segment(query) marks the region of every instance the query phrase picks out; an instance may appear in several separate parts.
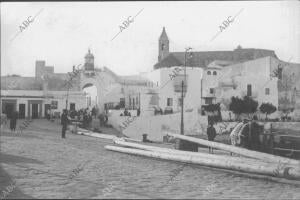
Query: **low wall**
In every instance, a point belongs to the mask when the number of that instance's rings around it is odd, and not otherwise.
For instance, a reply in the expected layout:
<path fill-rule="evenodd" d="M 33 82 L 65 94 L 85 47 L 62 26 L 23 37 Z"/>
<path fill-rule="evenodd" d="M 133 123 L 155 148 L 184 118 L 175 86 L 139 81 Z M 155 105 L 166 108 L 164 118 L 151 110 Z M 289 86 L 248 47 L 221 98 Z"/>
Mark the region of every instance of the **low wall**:
<path fill-rule="evenodd" d="M 148 134 L 148 139 L 155 141 L 163 141 L 164 132 L 165 130 L 169 131 L 180 134 L 181 113 L 177 113 L 166 115 L 143 115 L 127 121 L 128 117 L 123 116 L 119 116 L 122 111 L 116 110 L 112 110 L 109 119 L 109 123 L 115 128 L 127 136 L 131 138 L 141 140 L 143 134 Z M 195 108 L 192 112 L 184 112 L 184 125 L 185 135 L 206 135 L 207 125 L 207 116 L 201 116 Z M 285 132 L 288 134 L 300 134 L 300 122 L 272 122 L 272 126 L 273 130 L 280 130 Z M 214 125 L 218 135 L 219 134 L 230 133 L 230 132 L 238 122 L 220 122 Z M 265 129 L 268 129 L 270 126 L 270 122 L 258 122 L 262 125 L 265 125 Z M 121 128 L 123 122 L 130 121 L 127 127 L 124 129 Z M 129 111 L 134 114 L 131 116 L 136 116 L 135 111 Z"/>
<path fill-rule="evenodd" d="M 155 141 L 163 141 L 164 131 L 168 130 L 175 133 L 180 133 L 181 113 L 178 113 L 166 115 L 158 115 L 154 116 L 144 115 L 134 118 L 134 121 L 130 122 L 127 128 L 123 129 L 121 128 L 122 124 L 129 117 L 120 116 L 120 113 L 112 111 L 109 119 L 109 123 L 115 128 L 119 131 L 122 131 L 122 133 L 131 138 L 138 139 L 142 139 L 142 134 L 148 134 L 148 139 Z M 207 125 L 207 116 L 201 116 L 195 109 L 191 112 L 184 112 L 184 125 L 185 135 L 197 135 L 206 134 Z M 213 126 L 216 128 L 217 134 L 220 134 L 225 132 L 229 132 L 231 128 L 233 128 L 236 122 L 222 122 Z"/>
<path fill-rule="evenodd" d="M 270 128 L 270 124 L 272 124 L 272 129 L 275 131 L 279 132 L 280 134 L 295 135 L 300 136 L 300 122 L 275 122 L 269 123 L 271 122 L 267 123 L 266 122 L 265 128 Z"/>

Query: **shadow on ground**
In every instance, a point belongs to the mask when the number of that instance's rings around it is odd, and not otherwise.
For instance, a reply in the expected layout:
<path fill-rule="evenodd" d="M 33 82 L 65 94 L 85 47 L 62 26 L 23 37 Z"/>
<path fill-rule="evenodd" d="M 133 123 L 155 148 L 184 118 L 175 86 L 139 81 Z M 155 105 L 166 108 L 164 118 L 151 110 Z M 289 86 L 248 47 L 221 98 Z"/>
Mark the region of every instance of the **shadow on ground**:
<path fill-rule="evenodd" d="M 16 184 L 8 173 L 3 169 L 1 163 L 0 165 L 0 198 L 7 199 L 33 199 L 33 197 L 25 194 L 16 186 Z M 2 158 L 3 159 L 1 155 L 1 162 L 3 161 Z M 5 195 L 5 196 L 2 195 L 6 194 Z"/>
<path fill-rule="evenodd" d="M 13 155 L 2 153 L 0 151 L 0 162 L 3 163 L 9 164 L 24 163 L 42 164 L 44 163 L 37 160 L 29 158 L 27 158 L 23 156 L 19 156 Z"/>

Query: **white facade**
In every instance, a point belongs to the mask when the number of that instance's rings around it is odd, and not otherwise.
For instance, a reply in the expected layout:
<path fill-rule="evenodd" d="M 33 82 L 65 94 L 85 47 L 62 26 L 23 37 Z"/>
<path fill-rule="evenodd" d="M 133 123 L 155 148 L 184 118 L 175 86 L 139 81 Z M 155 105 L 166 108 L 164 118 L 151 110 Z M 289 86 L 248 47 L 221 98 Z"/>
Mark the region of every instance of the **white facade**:
<path fill-rule="evenodd" d="M 46 104 L 51 105 L 52 100 L 57 102 L 57 108 L 52 110 L 53 113 L 56 112 L 62 113 L 62 110 L 66 108 L 67 91 L 48 91 L 46 96 L 44 95 L 44 91 L 40 90 L 41 91 L 35 90 L 1 90 L 1 104 L 12 103 L 16 111 L 22 112 L 24 117 L 32 117 L 35 104 L 37 104 L 37 108 L 36 113 L 37 111 L 38 118 L 45 117 Z M 75 109 L 86 108 L 86 98 L 84 93 L 79 91 L 78 92 L 70 91 L 68 98 L 68 109 L 70 109 L 70 104 L 75 104 Z M 1 107 L 2 109 L 2 104 Z"/>
<path fill-rule="evenodd" d="M 218 87 L 219 81 L 220 78 L 222 73 L 221 74 L 222 67 L 218 65 L 212 63 L 205 69 L 204 70 L 202 82 L 202 105 L 208 105 L 206 104 L 216 103 L 216 88 Z"/>
<path fill-rule="evenodd" d="M 179 111 L 181 108 L 180 102 L 181 96 L 181 92 L 179 91 L 181 88 L 181 80 L 184 80 L 184 68 L 181 66 L 173 66 L 175 67 L 157 69 L 153 71 L 143 75 L 151 80 L 155 84 L 159 86 L 155 89 L 159 96 L 159 105 L 163 110 L 167 107 L 172 107 L 173 111 Z M 201 104 L 201 81 L 203 74 L 203 68 L 198 68 L 186 67 L 187 92 L 184 98 L 184 108 L 189 109 L 198 108 Z M 174 71 L 176 68 L 178 69 L 176 74 L 173 79 L 170 76 L 174 75 Z"/>
<path fill-rule="evenodd" d="M 221 76 L 218 81 L 218 86 L 216 89 L 217 102 L 226 103 L 233 96 L 243 97 L 247 95 L 250 96 L 260 104 L 268 102 L 273 104 L 274 106 L 278 107 L 278 89 L 277 85 L 278 77 L 271 77 L 272 72 L 275 68 L 276 65 L 271 64 L 271 57 L 262 58 L 228 66 L 223 68 L 221 71 Z"/>

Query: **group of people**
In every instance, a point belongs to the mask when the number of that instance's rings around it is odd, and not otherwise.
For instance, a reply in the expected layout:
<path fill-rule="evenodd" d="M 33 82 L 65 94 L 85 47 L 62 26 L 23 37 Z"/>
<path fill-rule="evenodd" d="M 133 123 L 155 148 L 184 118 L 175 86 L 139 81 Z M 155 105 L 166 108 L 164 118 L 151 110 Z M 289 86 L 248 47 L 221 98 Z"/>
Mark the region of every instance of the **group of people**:
<path fill-rule="evenodd" d="M 11 132 L 15 132 L 16 130 L 17 121 L 19 114 L 17 111 L 14 111 L 11 113 L 10 114 L 9 120 L 10 119 L 9 123 Z M 8 120 L 8 118 L 7 114 L 3 113 L 1 113 L 1 130 L 3 126 L 7 124 Z"/>
<path fill-rule="evenodd" d="M 98 112 L 99 112 L 97 108 L 93 107 L 91 111 L 87 108 L 81 109 L 77 111 L 76 110 L 72 110 L 68 111 L 69 110 L 64 109 L 62 115 L 61 114 L 62 133 L 62 138 L 65 138 L 65 133 L 67 129 L 67 125 L 70 124 L 71 120 L 79 121 L 83 123 L 78 127 L 87 128 L 90 126 L 90 125 L 93 119 L 93 118 L 97 118 L 97 114 L 99 119 L 100 127 L 106 126 L 105 125 L 107 124 L 108 120 L 107 110 L 104 111 L 106 112 L 100 113 L 98 116 Z"/>
<path fill-rule="evenodd" d="M 246 119 L 245 119 L 241 122 L 240 122 L 235 126 L 230 135 L 231 140 L 231 144 L 235 146 L 239 146 L 245 148 L 253 150 L 260 150 L 260 141 L 259 136 L 262 131 L 263 131 L 263 127 L 258 124 L 257 122 L 257 118 L 255 115 L 251 121 Z"/>
<path fill-rule="evenodd" d="M 131 113 L 127 110 L 129 109 L 125 108 L 124 112 L 119 115 L 122 116 L 131 116 Z"/>
<path fill-rule="evenodd" d="M 108 116 L 106 112 L 101 112 L 103 113 L 100 113 L 98 117 L 100 125 L 100 127 L 106 126 L 106 125 L 108 121 Z"/>
<path fill-rule="evenodd" d="M 254 116 L 252 120 L 249 120 L 245 119 L 237 124 L 233 129 L 231 132 L 230 136 L 231 142 L 232 145 L 241 147 L 246 148 L 252 150 L 260 150 L 260 145 L 261 147 L 259 136 L 262 131 L 263 131 L 263 127 L 258 124 L 257 121 L 257 116 Z M 216 130 L 214 127 L 214 122 L 209 120 L 209 124 L 207 130 L 207 136 L 209 141 L 214 141 L 215 138 L 217 134 L 216 135 Z M 213 148 L 209 146 L 209 153 L 213 153 Z"/>
<path fill-rule="evenodd" d="M 61 115 L 62 133 L 62 138 L 65 138 L 65 134 L 67 129 L 68 124 L 72 123 L 71 122 L 71 120 L 82 121 L 82 123 L 81 127 L 86 128 L 87 128 L 92 121 L 92 111 L 88 111 L 90 110 L 87 108 L 84 109 L 76 110 L 73 109 L 68 111 L 67 109 L 64 109 L 62 115 Z"/>
<path fill-rule="evenodd" d="M 120 114 L 120 116 L 131 116 L 131 113 L 127 110 L 129 109 L 125 108 L 123 113 Z M 140 116 L 141 112 L 140 108 L 138 108 L 137 111 L 137 116 Z"/>

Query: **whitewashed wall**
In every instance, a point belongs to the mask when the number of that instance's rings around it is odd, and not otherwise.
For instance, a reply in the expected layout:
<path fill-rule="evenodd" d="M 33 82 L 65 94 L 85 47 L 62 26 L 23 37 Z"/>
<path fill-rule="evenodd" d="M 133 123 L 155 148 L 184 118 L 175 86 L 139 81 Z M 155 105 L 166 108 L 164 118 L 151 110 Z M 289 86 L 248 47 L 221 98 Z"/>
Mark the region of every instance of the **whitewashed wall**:
<path fill-rule="evenodd" d="M 272 104 L 277 107 L 278 105 L 278 99 L 277 78 L 270 78 L 270 73 L 272 67 L 270 61 L 271 57 L 262 58 L 246 62 L 229 66 L 223 68 L 221 73 L 223 74 L 220 78 L 219 84 L 220 88 L 217 88 L 217 92 L 218 102 L 222 102 L 222 99 L 230 100 L 232 96 L 237 96 L 242 97 L 247 94 L 247 85 L 251 83 L 252 89 L 252 97 L 258 101 L 259 105 L 264 102 L 268 102 Z M 230 84 L 233 80 L 237 88 L 223 87 L 223 84 Z M 270 95 L 265 94 L 265 89 L 270 88 Z"/>

